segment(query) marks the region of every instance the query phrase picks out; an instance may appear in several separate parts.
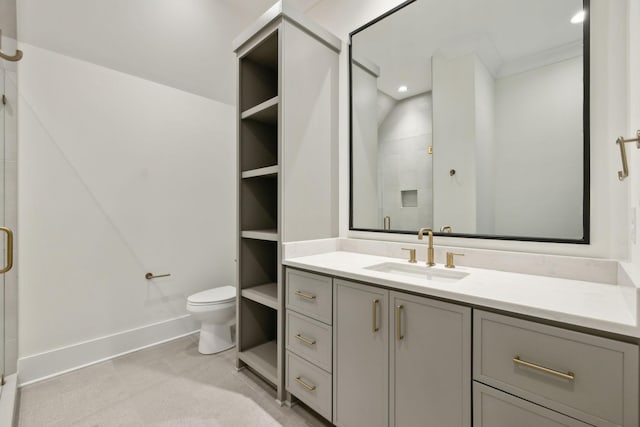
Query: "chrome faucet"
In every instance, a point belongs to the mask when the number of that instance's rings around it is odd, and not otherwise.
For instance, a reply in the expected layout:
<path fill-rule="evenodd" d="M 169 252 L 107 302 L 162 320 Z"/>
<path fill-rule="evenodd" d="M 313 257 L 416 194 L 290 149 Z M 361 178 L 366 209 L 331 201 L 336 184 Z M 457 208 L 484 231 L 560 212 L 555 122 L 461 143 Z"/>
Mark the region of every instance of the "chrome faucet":
<path fill-rule="evenodd" d="M 429 266 L 435 266 L 434 256 L 433 237 L 433 232 L 431 228 L 421 228 L 418 233 L 418 239 L 422 241 L 424 232 L 427 232 L 429 237 L 428 244 L 427 257 L 426 264 Z"/>

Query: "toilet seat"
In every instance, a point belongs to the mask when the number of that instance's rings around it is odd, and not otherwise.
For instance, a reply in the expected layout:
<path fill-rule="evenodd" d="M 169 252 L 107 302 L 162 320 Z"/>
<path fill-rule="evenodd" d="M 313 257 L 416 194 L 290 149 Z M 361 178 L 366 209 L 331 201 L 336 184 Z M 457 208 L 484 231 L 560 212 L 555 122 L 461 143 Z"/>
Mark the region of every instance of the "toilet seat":
<path fill-rule="evenodd" d="M 222 287 L 214 288 L 199 292 L 188 297 L 188 305 L 196 306 L 203 305 L 212 305 L 223 304 L 233 302 L 236 297 L 236 288 L 232 286 L 224 286 Z"/>

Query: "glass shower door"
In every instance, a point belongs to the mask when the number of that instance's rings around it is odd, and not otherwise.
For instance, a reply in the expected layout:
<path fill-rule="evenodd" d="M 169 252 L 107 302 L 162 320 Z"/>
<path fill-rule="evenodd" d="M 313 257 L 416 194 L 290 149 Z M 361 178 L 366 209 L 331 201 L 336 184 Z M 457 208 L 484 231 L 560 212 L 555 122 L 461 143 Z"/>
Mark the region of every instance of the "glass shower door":
<path fill-rule="evenodd" d="M 17 62 L 23 55 L 17 48 L 15 21 L 15 13 L 0 17 L 0 71 L 0 378 L 3 385 L 5 375 L 15 374 L 17 370 L 17 276 L 13 264 L 13 231 L 17 224 L 17 107 L 18 97 L 17 74 Z M 15 0 L 1 0 L 3 11 L 12 9 L 5 3 Z"/>
<path fill-rule="evenodd" d="M 5 137 L 7 124 L 11 117 L 8 106 L 8 99 L 5 93 L 5 77 L 7 73 L 4 68 L 0 68 L 0 92 L 1 96 L 0 109 L 1 113 L 0 122 L 0 216 L 0 226 L 5 225 L 5 211 L 4 207 L 5 193 Z M 0 384 L 4 386 L 5 368 L 5 274 L 0 274 L 0 368 L 1 380 Z M 7 235 L 3 232 L 0 236 L 0 259 L 5 260 L 7 257 Z"/>

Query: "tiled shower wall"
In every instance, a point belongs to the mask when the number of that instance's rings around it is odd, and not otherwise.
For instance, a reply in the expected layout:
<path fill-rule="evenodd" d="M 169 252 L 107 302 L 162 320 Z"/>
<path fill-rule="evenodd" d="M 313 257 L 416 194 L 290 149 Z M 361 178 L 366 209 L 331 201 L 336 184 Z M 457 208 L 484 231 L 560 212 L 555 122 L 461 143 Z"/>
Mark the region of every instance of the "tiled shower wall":
<path fill-rule="evenodd" d="M 378 182 L 380 191 L 379 198 L 382 208 L 382 216 L 389 216 L 391 220 L 391 229 L 416 230 L 422 227 L 433 227 L 433 155 L 428 153 L 428 147 L 432 145 L 432 102 L 431 93 L 427 92 L 397 102 L 379 126 Z M 417 205 L 406 200 L 403 205 L 402 193 L 417 191 Z"/>

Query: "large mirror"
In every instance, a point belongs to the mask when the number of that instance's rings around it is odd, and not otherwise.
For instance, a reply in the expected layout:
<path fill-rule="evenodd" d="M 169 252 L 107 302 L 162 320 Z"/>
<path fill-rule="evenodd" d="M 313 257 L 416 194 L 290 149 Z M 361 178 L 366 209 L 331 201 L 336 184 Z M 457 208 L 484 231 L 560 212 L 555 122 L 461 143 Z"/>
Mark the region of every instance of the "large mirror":
<path fill-rule="evenodd" d="M 580 243 L 589 242 L 588 0 L 421 0 L 406 2 L 394 10 L 351 33 L 350 60 L 351 98 L 351 230 L 415 233 L 425 226 L 437 232 L 450 232 L 455 236 Z"/>

